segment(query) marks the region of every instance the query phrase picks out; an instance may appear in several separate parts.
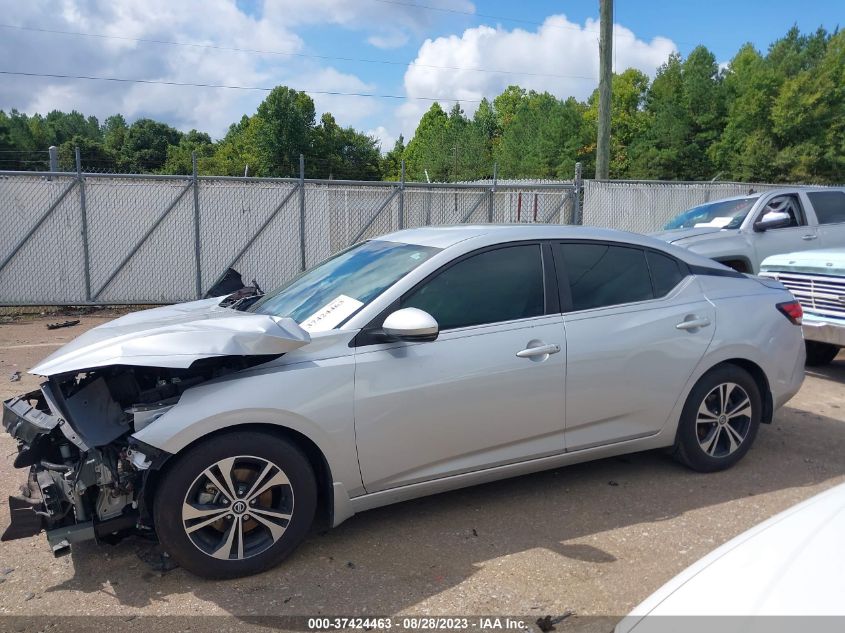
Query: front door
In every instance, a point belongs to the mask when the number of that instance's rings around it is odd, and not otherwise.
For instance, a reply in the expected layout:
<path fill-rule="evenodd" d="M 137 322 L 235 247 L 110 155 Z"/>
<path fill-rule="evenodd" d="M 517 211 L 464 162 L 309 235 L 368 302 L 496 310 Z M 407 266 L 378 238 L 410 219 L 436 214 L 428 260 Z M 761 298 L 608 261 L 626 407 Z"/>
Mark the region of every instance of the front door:
<path fill-rule="evenodd" d="M 784 212 L 789 214 L 792 218 L 789 226 L 771 229 L 764 232 L 754 232 L 753 237 L 753 243 L 756 256 L 752 273 L 757 273 L 762 261 L 771 255 L 820 248 L 818 229 L 809 225 L 798 195 L 794 194 L 787 194 L 772 197 L 758 213 L 755 222 L 760 220 L 769 212 Z"/>
<path fill-rule="evenodd" d="M 441 333 L 435 342 L 362 345 L 356 350 L 355 421 L 359 460 L 365 489 L 371 492 L 524 460 L 564 452 L 565 340 L 561 315 L 548 309 L 545 287 L 542 245 L 530 243 L 482 251 L 450 264 L 401 298 L 401 307 L 417 307 L 430 313 L 438 321 Z"/>

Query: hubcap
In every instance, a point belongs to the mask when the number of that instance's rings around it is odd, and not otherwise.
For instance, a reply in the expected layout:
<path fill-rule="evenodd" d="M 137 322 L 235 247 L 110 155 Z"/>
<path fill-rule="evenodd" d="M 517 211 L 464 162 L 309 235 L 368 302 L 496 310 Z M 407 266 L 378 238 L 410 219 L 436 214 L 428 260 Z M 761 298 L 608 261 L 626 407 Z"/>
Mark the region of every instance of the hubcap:
<path fill-rule="evenodd" d="M 220 460 L 199 474 L 189 488 L 184 499 L 181 518 L 187 536 L 198 549 L 209 556 L 224 560 L 240 560 L 263 553 L 280 539 L 290 522 L 294 507 L 294 497 L 291 484 L 283 470 L 268 460 L 252 456 L 238 456 Z"/>
<path fill-rule="evenodd" d="M 703 400 L 698 410 L 696 421 L 696 431 L 699 444 L 704 452 L 713 457 L 725 457 L 735 452 L 745 440 L 751 425 L 752 407 L 748 393 L 736 383 L 722 383 L 710 391 Z"/>

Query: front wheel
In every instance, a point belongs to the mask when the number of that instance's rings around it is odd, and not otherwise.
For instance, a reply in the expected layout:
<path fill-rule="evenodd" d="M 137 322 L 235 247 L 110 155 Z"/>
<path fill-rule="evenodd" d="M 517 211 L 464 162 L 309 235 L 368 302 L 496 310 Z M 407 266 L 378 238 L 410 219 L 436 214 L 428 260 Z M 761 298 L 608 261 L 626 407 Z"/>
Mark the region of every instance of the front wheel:
<path fill-rule="evenodd" d="M 702 472 L 712 472 L 728 468 L 741 459 L 750 448 L 757 434 L 762 414 L 762 399 L 758 385 L 748 372 L 735 365 L 723 365 L 712 370 L 703 376 L 691 391 L 682 412 L 678 428 L 674 454 L 677 460 L 695 470 Z"/>
<path fill-rule="evenodd" d="M 159 486 L 154 502 L 155 529 L 164 548 L 182 567 L 200 576 L 211 578 L 230 578 L 258 573 L 280 562 L 301 542 L 311 526 L 316 508 L 317 489 L 314 474 L 307 459 L 294 444 L 273 435 L 250 431 L 215 436 L 189 449 L 165 475 Z"/>
<path fill-rule="evenodd" d="M 839 347 L 831 344 L 815 341 L 805 341 L 806 353 L 806 365 L 811 366 L 819 366 L 831 363 L 838 354 L 840 349 Z"/>

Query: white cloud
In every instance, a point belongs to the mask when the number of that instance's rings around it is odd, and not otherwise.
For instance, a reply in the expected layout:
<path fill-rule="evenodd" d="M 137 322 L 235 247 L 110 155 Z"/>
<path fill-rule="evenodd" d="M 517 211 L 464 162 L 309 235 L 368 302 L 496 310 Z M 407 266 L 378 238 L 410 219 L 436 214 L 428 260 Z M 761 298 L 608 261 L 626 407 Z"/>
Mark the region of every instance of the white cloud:
<path fill-rule="evenodd" d="M 393 135 L 385 126 L 381 125 L 373 129 L 368 130 L 366 134 L 378 140 L 380 144 L 381 153 L 386 153 L 392 149 L 398 137 Z"/>
<path fill-rule="evenodd" d="M 425 40 L 405 74 L 404 83 L 407 95 L 413 97 L 431 97 L 444 100 L 459 99 L 467 113 L 475 110 L 477 99 L 496 97 L 510 84 L 517 84 L 524 88 L 550 92 L 561 98 L 572 96 L 583 100 L 589 96 L 598 84 L 598 20 L 588 19 L 583 26 L 570 21 L 563 15 L 549 16 L 535 32 L 522 29 L 507 30 L 501 27 L 479 26 L 465 30 L 462 34 Z M 616 23 L 614 27 L 614 48 L 615 68 L 621 71 L 629 67 L 637 68 L 651 76 L 677 47 L 668 38 L 656 37 L 650 43 L 637 39 L 631 30 Z M 420 116 L 431 104 L 424 101 L 408 101 L 396 111 L 401 129 L 407 135 L 412 133 Z M 477 72 L 477 68 L 510 72 Z M 437 69 L 429 66 L 448 66 L 450 70 Z"/>
<path fill-rule="evenodd" d="M 396 31 L 373 35 L 367 38 L 367 42 L 376 47 L 382 49 L 390 49 L 402 47 L 408 42 L 409 38 L 408 34 L 400 30 L 396 30 Z"/>
<path fill-rule="evenodd" d="M 129 78 L 190 83 L 260 86 L 289 85 L 298 89 L 349 92 L 373 92 L 377 87 L 311 59 L 283 54 L 310 52 L 292 27 L 304 21 L 292 18 L 282 10 L 287 6 L 293 14 L 307 4 L 300 1 L 266 2 L 264 11 L 252 16 L 239 10 L 234 0 L 148 0 L 144 2 L 95 0 L 61 0 L 60 6 L 47 9 L 43 3 L 14 3 L 4 15 L 4 22 L 18 26 L 109 35 L 114 39 L 42 33 L 10 29 L 0 29 L 0 58 L 15 61 L 13 68 L 28 72 Z M 62 79 L 5 78 L 0 79 L 0 109 L 16 108 L 28 113 L 75 109 L 101 119 L 118 112 L 131 119 L 149 115 L 184 130 L 195 128 L 222 137 L 229 125 L 255 110 L 267 92 Z M 382 107 L 372 98 L 313 95 L 319 112 L 331 110 L 341 125 L 361 125 L 361 120 Z M 259 53 L 167 44 L 160 42 L 178 42 L 275 52 Z M 333 2 L 322 0 L 307 14 L 316 21 L 322 9 L 327 13 Z M 353 11 L 347 8 L 337 13 L 351 29 Z M 132 41 L 137 39 L 154 40 L 160 43 Z"/>

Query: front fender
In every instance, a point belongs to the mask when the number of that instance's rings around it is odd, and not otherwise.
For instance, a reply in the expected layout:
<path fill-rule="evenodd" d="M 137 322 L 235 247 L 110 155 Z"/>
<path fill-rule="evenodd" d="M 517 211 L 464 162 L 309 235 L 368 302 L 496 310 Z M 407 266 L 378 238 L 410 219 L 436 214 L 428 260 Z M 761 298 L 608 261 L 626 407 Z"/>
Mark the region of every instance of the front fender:
<path fill-rule="evenodd" d="M 290 429 L 303 435 L 313 442 L 324 455 L 336 482 L 342 483 L 351 496 L 363 492 L 355 445 L 353 414 L 354 360 L 352 356 L 331 359 L 301 362 L 233 376 L 229 379 L 200 385 L 186 391 L 176 406 L 133 436 L 139 441 L 172 454 L 177 454 L 190 444 L 211 433 L 248 424 L 268 424 Z"/>

